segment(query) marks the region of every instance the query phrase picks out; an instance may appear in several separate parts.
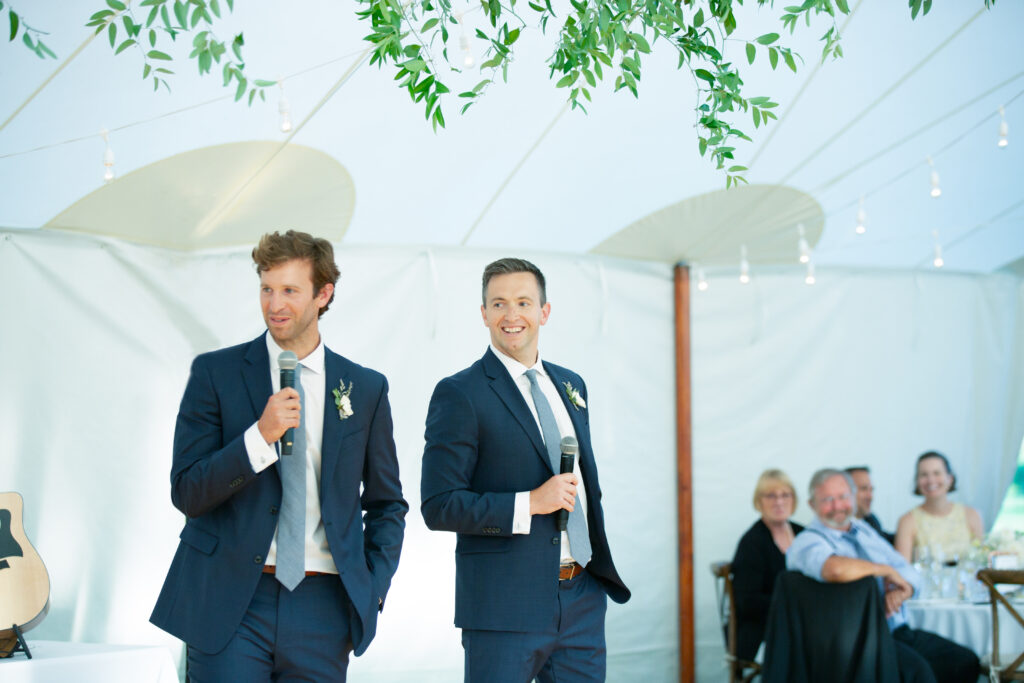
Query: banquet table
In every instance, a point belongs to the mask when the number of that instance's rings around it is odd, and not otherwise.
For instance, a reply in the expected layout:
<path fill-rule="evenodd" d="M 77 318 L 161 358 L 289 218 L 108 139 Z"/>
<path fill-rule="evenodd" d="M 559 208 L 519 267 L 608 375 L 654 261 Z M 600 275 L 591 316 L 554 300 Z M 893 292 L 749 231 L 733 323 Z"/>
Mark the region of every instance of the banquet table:
<path fill-rule="evenodd" d="M 99 644 L 36 640 L 28 639 L 28 645 L 32 655 L 30 660 L 22 653 L 0 660 L 0 680 L 6 683 L 92 683 L 178 683 L 179 678 L 169 650 L 165 647 Z"/>
<path fill-rule="evenodd" d="M 974 603 L 948 599 L 925 599 L 921 600 L 911 600 L 905 603 L 907 620 L 910 627 L 935 633 L 969 648 L 981 657 L 992 654 L 992 616 L 990 603 Z M 1001 604 L 999 610 L 999 643 L 1001 653 L 1008 654 L 1012 652 L 1015 656 L 1024 650 L 1024 630 Z M 1014 602 L 1014 608 L 1024 615 L 1024 602 Z"/>

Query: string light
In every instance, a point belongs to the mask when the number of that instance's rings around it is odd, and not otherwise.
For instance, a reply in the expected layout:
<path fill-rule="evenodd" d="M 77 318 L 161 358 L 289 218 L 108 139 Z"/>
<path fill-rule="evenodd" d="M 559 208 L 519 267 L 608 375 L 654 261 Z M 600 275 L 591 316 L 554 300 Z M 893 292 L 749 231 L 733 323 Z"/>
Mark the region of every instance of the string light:
<path fill-rule="evenodd" d="M 283 86 L 283 79 L 278 79 L 280 94 L 278 106 L 279 116 L 279 125 L 281 133 L 288 133 L 292 128 L 292 124 L 290 114 L 290 106 L 285 94 Z"/>
<path fill-rule="evenodd" d="M 942 193 L 940 185 L 939 175 L 935 169 L 933 162 L 930 156 L 926 157 L 930 169 L 930 196 L 937 199 Z"/>
<path fill-rule="evenodd" d="M 932 233 L 934 239 L 933 256 L 933 264 L 935 268 L 942 268 L 944 265 L 944 260 L 942 254 L 942 248 L 938 238 L 938 231 L 934 230 Z"/>
<path fill-rule="evenodd" d="M 697 271 L 697 276 L 698 282 L 697 286 L 699 291 L 707 291 L 709 287 L 704 269 L 698 266 Z"/>
<path fill-rule="evenodd" d="M 814 285 L 816 281 L 815 276 L 814 263 L 809 261 L 807 264 L 807 269 L 805 279 L 805 284 L 810 285 Z"/>
<path fill-rule="evenodd" d="M 741 245 L 740 273 L 739 278 L 740 283 L 744 285 L 750 283 L 750 265 L 747 256 L 747 249 L 746 245 Z"/>
<path fill-rule="evenodd" d="M 456 13 L 455 17 L 462 31 L 459 40 L 460 48 L 463 54 L 463 64 L 465 68 L 471 68 L 475 65 L 475 60 L 469 38 L 465 30 L 462 13 Z"/>
<path fill-rule="evenodd" d="M 1008 146 L 1008 124 L 1005 118 L 1004 106 L 1000 105 L 998 111 L 1000 116 L 999 135 L 997 146 L 1001 148 L 1004 148 Z"/>
<path fill-rule="evenodd" d="M 859 199 L 856 220 L 855 234 L 864 235 L 866 231 L 866 214 L 864 208 L 864 197 L 862 194 Z"/>
<path fill-rule="evenodd" d="M 114 154 L 109 142 L 109 132 L 104 128 L 100 132 L 105 144 L 105 149 L 103 157 L 103 163 L 105 170 L 103 177 L 104 182 L 108 183 L 112 181 L 115 177 L 113 168 L 115 163 Z"/>
<path fill-rule="evenodd" d="M 798 243 L 799 262 L 805 264 L 810 262 L 810 249 L 807 241 L 805 237 L 805 230 L 803 224 L 798 224 L 798 232 L 799 236 Z"/>

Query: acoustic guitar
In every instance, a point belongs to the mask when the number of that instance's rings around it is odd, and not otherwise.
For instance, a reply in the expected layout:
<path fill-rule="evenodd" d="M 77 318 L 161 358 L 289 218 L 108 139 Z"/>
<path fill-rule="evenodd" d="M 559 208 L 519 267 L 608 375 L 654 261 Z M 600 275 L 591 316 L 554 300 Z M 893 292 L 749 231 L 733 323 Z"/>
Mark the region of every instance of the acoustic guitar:
<path fill-rule="evenodd" d="M 21 495 L 15 492 L 0 493 L 0 656 L 10 656 L 18 640 L 15 627 L 24 632 L 38 625 L 48 612 L 50 583 L 47 571 L 40 557 L 26 536 L 23 526 L 23 501 Z"/>

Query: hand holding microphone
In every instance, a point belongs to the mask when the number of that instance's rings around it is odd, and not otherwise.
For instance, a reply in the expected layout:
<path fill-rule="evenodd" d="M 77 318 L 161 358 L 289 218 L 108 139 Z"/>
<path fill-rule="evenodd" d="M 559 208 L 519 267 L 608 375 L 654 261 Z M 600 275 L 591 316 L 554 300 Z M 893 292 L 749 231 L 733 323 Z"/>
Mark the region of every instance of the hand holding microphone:
<path fill-rule="evenodd" d="M 295 381 L 297 358 L 293 352 L 285 351 L 279 357 L 278 362 L 280 370 L 281 388 L 278 392 L 270 396 L 257 425 L 260 432 L 266 443 L 271 444 L 280 440 L 283 455 L 286 447 L 290 454 L 293 443 L 294 429 L 301 422 L 301 403 L 298 392 L 295 387 Z"/>
<path fill-rule="evenodd" d="M 571 436 L 567 436 L 561 439 L 560 444 L 561 457 L 560 460 L 560 474 L 573 473 L 575 457 L 579 449 L 577 440 Z M 558 510 L 557 527 L 559 531 L 565 531 L 567 527 L 569 511 L 565 509 Z"/>
<path fill-rule="evenodd" d="M 282 390 L 288 388 L 294 389 L 296 374 L 295 369 L 298 363 L 298 359 L 295 353 L 291 351 L 284 351 L 279 355 L 278 362 L 280 373 L 280 387 Z M 291 455 L 292 453 L 294 441 L 294 428 L 290 427 L 285 431 L 281 441 L 280 451 L 282 456 Z"/>

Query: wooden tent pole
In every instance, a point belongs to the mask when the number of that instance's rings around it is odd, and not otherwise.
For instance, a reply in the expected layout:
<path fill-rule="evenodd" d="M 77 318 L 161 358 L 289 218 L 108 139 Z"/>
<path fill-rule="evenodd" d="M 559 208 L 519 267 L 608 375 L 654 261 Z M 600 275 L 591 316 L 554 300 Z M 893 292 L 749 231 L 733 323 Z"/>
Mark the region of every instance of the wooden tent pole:
<path fill-rule="evenodd" d="M 695 629 L 692 515 L 692 440 L 690 346 L 690 274 L 688 265 L 679 262 L 674 269 L 676 403 L 677 513 L 678 548 L 679 638 L 680 682 L 695 683 Z"/>

